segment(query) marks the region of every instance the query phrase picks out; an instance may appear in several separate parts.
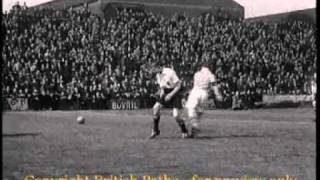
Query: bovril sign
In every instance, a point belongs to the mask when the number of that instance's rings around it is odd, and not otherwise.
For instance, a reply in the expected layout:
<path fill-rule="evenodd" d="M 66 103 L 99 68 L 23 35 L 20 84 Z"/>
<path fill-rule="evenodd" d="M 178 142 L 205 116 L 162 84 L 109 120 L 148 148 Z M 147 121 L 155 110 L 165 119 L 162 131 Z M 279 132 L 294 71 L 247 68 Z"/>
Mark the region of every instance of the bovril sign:
<path fill-rule="evenodd" d="M 140 108 L 140 101 L 135 99 L 112 99 L 110 102 L 111 109 L 116 110 L 135 110 Z"/>
<path fill-rule="evenodd" d="M 28 110 L 28 99 L 26 98 L 8 98 L 7 101 L 11 110 L 18 111 Z"/>

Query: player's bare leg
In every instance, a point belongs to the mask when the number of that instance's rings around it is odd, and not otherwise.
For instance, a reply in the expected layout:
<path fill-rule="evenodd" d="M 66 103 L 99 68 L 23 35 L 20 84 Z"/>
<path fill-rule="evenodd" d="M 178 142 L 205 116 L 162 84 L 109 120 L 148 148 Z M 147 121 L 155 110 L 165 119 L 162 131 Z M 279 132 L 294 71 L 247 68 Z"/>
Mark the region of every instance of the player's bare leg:
<path fill-rule="evenodd" d="M 153 126 L 151 130 L 150 140 L 151 139 L 152 139 L 159 135 L 160 135 L 159 125 L 160 119 L 160 112 L 162 105 L 158 102 L 157 101 L 153 107 Z"/>
<path fill-rule="evenodd" d="M 181 113 L 178 108 L 173 108 L 173 116 L 175 119 L 180 128 L 182 134 L 182 138 L 187 138 L 188 136 L 188 131 L 184 121 L 182 117 Z"/>
<path fill-rule="evenodd" d="M 196 138 L 200 132 L 199 125 L 200 118 L 202 114 L 202 111 L 197 110 L 197 108 L 188 108 L 188 115 L 190 123 L 190 133 L 189 137 L 192 138 Z"/>

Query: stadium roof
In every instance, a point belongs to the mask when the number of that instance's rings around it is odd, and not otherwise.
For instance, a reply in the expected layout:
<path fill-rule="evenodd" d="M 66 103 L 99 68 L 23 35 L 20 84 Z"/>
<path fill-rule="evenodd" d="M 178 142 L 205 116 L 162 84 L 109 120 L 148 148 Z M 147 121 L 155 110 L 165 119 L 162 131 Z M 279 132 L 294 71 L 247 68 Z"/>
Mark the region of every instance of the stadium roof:
<path fill-rule="evenodd" d="M 37 7 L 43 7 L 50 6 L 58 8 L 69 7 L 76 6 L 86 3 L 90 4 L 91 3 L 98 1 L 99 0 L 54 0 L 47 2 L 34 6 Z"/>
<path fill-rule="evenodd" d="M 59 7 L 64 6 L 68 7 L 69 6 L 76 6 L 80 4 L 87 3 L 91 3 L 96 1 L 117 2 L 122 3 L 120 2 L 133 3 L 148 3 L 167 4 L 186 5 L 195 5 L 193 6 L 202 5 L 211 5 L 226 6 L 235 5 L 239 7 L 243 7 L 240 4 L 233 0 L 196 0 L 198 1 L 192 0 L 132 0 L 84 0 L 52 0 L 35 6 L 57 6 Z"/>
<path fill-rule="evenodd" d="M 266 1 L 248 0 L 233 0 L 243 6 L 245 10 L 245 18 L 250 18 L 255 17 L 266 16 L 272 14 L 276 14 L 295 11 L 300 10 L 308 9 L 316 7 L 316 0 L 303 0 L 305 1 L 297 0 L 270 0 Z M 12 6 L 19 2 L 22 4 L 26 1 L 27 6 L 31 7 L 40 5 L 47 5 L 51 4 L 52 5 L 63 7 L 63 3 L 67 6 L 72 5 L 76 5 L 80 3 L 87 2 L 91 3 L 91 0 L 27 0 L 29 1 L 21 0 L 3 0 L 2 3 L 3 7 L 2 12 L 10 10 Z M 155 2 L 159 2 L 162 0 L 147 0 L 143 1 L 148 3 Z M 202 2 L 198 3 L 198 1 L 194 0 L 192 2 L 200 6 Z M 164 2 L 171 3 L 175 1 L 175 0 L 167 0 Z M 230 0 L 219 0 L 223 3 L 226 2 L 230 2 Z M 185 4 L 186 0 L 179 0 Z M 190 4 L 190 0 L 188 3 Z M 135 1 L 137 0 L 132 0 Z"/>
<path fill-rule="evenodd" d="M 184 11 L 187 15 L 195 16 L 205 12 L 211 12 L 216 10 L 219 8 L 223 8 L 228 9 L 233 12 L 234 16 L 240 18 L 244 18 L 244 8 L 238 3 L 233 0 L 196 0 L 198 1 L 192 0 L 55 0 L 48 2 L 35 6 L 35 8 L 48 7 L 62 8 L 67 7 L 75 7 L 88 2 L 89 8 L 91 7 L 95 13 L 99 14 L 103 14 L 105 6 L 108 4 L 112 4 L 133 5 L 143 5 L 145 10 L 163 14 L 169 16 L 175 12 L 180 11 Z"/>

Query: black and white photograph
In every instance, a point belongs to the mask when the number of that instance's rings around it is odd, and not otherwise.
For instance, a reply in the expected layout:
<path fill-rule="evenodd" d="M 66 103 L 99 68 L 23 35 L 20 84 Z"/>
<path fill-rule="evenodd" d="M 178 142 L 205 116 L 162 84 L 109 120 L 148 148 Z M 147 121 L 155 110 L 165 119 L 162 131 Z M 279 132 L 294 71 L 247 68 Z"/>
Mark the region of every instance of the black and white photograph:
<path fill-rule="evenodd" d="M 2 180 L 316 180 L 316 127 L 317 91 L 316 0 L 96 0 L 2 0 L 1 30 L 2 84 Z"/>

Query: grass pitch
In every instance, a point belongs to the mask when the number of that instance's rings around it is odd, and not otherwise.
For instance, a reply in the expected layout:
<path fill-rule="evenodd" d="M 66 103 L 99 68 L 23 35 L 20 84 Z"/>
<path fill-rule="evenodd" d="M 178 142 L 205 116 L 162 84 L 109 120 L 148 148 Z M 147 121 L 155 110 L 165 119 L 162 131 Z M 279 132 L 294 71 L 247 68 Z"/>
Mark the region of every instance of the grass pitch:
<path fill-rule="evenodd" d="M 132 174 L 136 176 L 165 174 L 182 179 L 189 179 L 194 175 L 214 177 L 241 177 L 246 176 L 275 177 L 288 175 L 303 180 L 315 180 L 316 148 L 316 129 L 314 120 L 315 112 L 310 108 L 291 108 L 287 109 L 267 109 L 240 111 L 219 110 L 205 111 L 201 125 L 202 132 L 199 139 L 181 139 L 177 124 L 171 116 L 171 112 L 166 110 L 162 112 L 160 124 L 161 135 L 153 140 L 148 140 L 151 124 L 151 111 L 147 110 L 131 111 L 53 111 L 31 112 L 3 112 L 3 179 L 14 180 L 22 179 L 27 175 L 31 174 L 37 177 L 50 177 L 73 176 L 78 174 L 92 177 L 96 175 L 127 175 Z M 76 119 L 80 114 L 87 119 L 84 125 L 77 124 Z"/>

